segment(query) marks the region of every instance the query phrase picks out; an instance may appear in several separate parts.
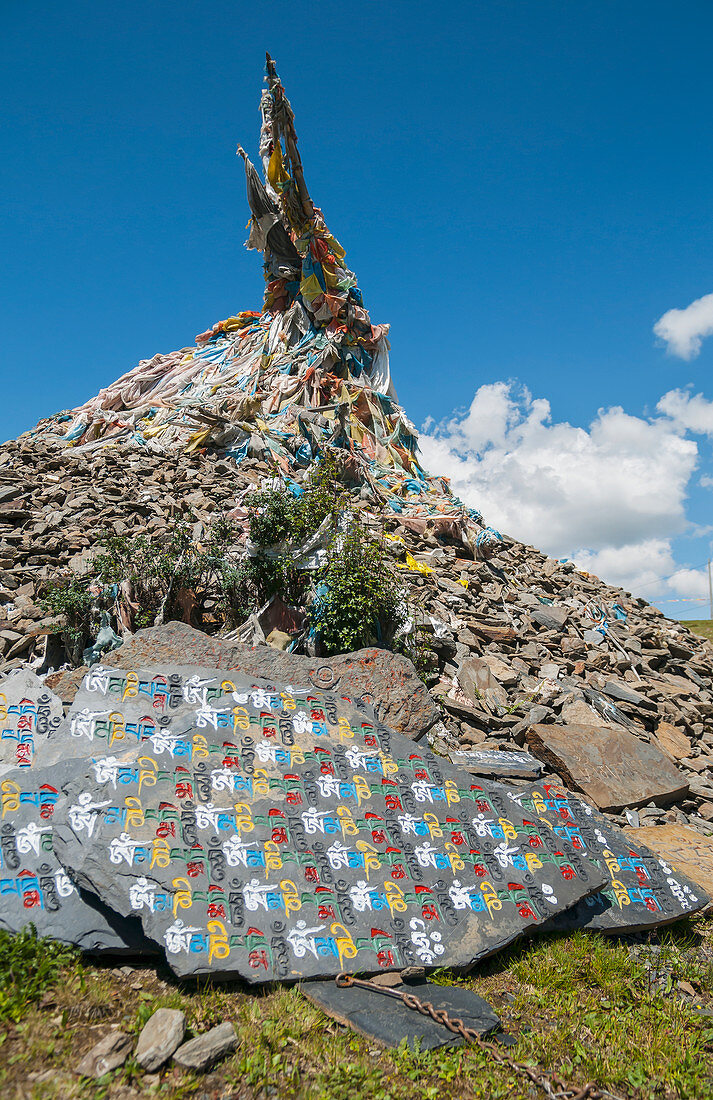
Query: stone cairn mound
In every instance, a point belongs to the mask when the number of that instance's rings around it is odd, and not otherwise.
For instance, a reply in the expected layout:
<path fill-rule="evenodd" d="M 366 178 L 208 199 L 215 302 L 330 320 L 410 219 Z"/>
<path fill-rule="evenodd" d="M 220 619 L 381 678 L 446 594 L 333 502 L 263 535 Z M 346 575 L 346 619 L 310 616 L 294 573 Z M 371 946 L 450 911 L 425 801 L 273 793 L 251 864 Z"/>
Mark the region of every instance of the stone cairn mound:
<path fill-rule="evenodd" d="M 265 181 L 243 153 L 252 218 L 248 246 L 263 251 L 266 288 L 262 312 L 242 312 L 199 336 L 195 347 L 145 361 L 78 409 L 52 417 L 0 450 L 0 926 L 16 930 L 31 919 L 42 932 L 95 951 L 163 953 L 178 975 L 213 974 L 260 982 L 441 965 L 467 966 L 531 929 L 585 927 L 618 932 L 652 928 L 705 907 L 713 804 L 713 649 L 641 599 L 492 530 L 418 463 L 416 431 L 398 402 L 391 380 L 386 325 L 372 325 L 344 254 L 306 190 L 289 101 L 268 57 L 260 146 Z M 253 616 L 248 633 L 220 638 L 175 621 L 130 635 L 91 669 L 63 667 L 53 621 L 38 604 L 43 585 L 62 574 L 86 575 L 98 532 L 161 534 L 182 517 L 194 521 L 196 536 L 218 515 L 246 518 L 245 496 L 275 476 L 299 488 L 316 456 L 329 447 L 341 455 L 351 477 L 350 507 L 392 554 L 437 662 L 426 687 L 406 659 L 376 648 L 327 660 L 265 646 L 270 617 Z"/>

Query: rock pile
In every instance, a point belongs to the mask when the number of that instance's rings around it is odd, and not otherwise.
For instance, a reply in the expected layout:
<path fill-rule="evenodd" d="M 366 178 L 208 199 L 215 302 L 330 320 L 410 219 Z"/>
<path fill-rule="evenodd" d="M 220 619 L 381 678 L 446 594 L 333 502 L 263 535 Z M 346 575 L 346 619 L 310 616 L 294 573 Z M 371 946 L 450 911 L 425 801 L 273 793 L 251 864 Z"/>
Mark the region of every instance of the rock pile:
<path fill-rule="evenodd" d="M 637 806 L 640 824 L 687 823 L 707 831 L 713 814 L 713 652 L 709 644 L 640 599 L 505 536 L 489 560 L 477 560 L 468 545 L 426 522 L 377 512 L 368 498 L 356 493 L 351 504 L 375 534 L 388 534 L 385 544 L 401 569 L 414 609 L 438 661 L 429 690 L 442 714 L 442 751 L 460 748 L 496 749 L 529 746 L 534 752 L 546 751 L 548 725 L 565 726 L 570 744 L 591 743 L 604 731 L 626 740 L 626 760 L 641 746 L 649 785 L 631 793 L 620 805 Z M 0 447 L 0 641 L 4 673 L 32 663 L 45 670 L 62 663 L 63 653 L 51 643 L 57 624 L 37 605 L 41 584 L 63 573 L 83 574 L 100 530 L 128 535 L 165 530 L 181 515 L 203 526 L 218 512 L 231 512 L 246 492 L 271 473 L 266 463 L 249 459 L 238 466 L 218 454 L 138 454 L 127 444 L 78 456 L 39 433 Z M 561 774 L 567 763 L 550 753 L 546 759 Z M 679 784 L 671 782 L 672 767 L 678 770 Z"/>
<path fill-rule="evenodd" d="M 235 764 L 252 753 L 252 734 L 268 740 L 290 715 L 257 708 L 240 746 L 222 738 L 228 711 L 203 710 L 171 735 L 138 705 L 137 668 L 156 687 L 168 663 L 182 684 L 193 684 L 189 669 L 235 670 L 293 701 L 291 683 L 369 712 L 385 741 L 406 745 L 388 798 L 405 798 L 398 830 L 417 829 L 408 802 L 414 768 L 450 776 L 462 802 L 483 802 L 474 818 L 422 814 L 417 826 L 453 849 L 448 856 L 431 848 L 404 878 L 424 879 L 423 869 L 458 866 L 460 843 L 488 878 L 478 890 L 453 882 L 454 898 L 436 881 L 442 908 L 506 909 L 507 921 L 542 918 L 525 887 L 538 891 L 530 860 L 507 842 L 522 831 L 522 845 L 543 842 L 530 817 L 521 819 L 517 791 L 535 807 L 534 815 L 559 814 L 575 839 L 562 835 L 540 876 L 553 898 L 552 874 L 569 906 L 609 882 L 609 905 L 625 894 L 654 914 L 689 912 L 704 902 L 634 842 L 628 855 L 617 824 L 642 832 L 654 850 L 659 829 L 675 828 L 679 850 L 713 829 L 713 648 L 633 595 L 485 527 L 481 515 L 454 498 L 445 479 L 426 475 L 418 460 L 416 431 L 396 399 L 389 372 L 387 326 L 372 324 L 342 250 L 306 191 L 289 104 L 270 61 L 260 142 L 266 183 L 246 159 L 251 221 L 250 245 L 264 252 L 266 287 L 263 311 L 237 314 L 197 337 L 195 347 L 146 361 L 71 414 L 60 414 L 0 448 L 0 766 L 3 778 L 2 863 L 18 874 L 2 880 L 20 908 L 38 907 L 45 896 L 78 912 L 87 942 L 100 949 L 124 931 L 108 914 L 131 914 L 112 868 L 107 884 L 95 874 L 96 836 L 109 837 L 120 861 L 150 851 L 116 824 L 138 814 L 135 804 L 111 806 L 112 816 L 79 842 L 70 817 L 51 852 L 48 800 L 70 790 L 77 822 L 95 793 L 109 806 L 119 766 L 138 788 L 140 763 L 153 753 L 163 800 L 152 815 L 208 781 L 200 766 L 191 780 L 163 770 L 161 753 L 209 751 L 202 727 L 214 722 L 210 750 Z M 42 609 L 43 587 L 62 576 L 89 577 L 100 533 L 131 538 L 170 532 L 179 519 L 191 525 L 196 544 L 217 516 L 242 523 L 237 549 L 247 551 L 246 496 L 279 477 L 299 496 L 315 457 L 337 452 L 348 475 L 348 507 L 385 549 L 404 584 L 413 627 L 427 642 L 432 664 L 424 687 L 406 659 L 371 649 L 326 661 L 277 651 L 288 636 L 276 629 L 276 647 L 244 645 L 268 634 L 257 617 L 240 637 L 218 638 L 219 616 L 195 622 L 195 608 L 184 608 L 185 623 L 157 627 L 126 637 L 75 700 L 84 671 L 72 671 L 56 635 L 60 622 Z M 87 696 L 112 669 L 125 671 L 127 712 L 86 709 Z M 309 747 L 337 787 L 350 791 L 342 746 L 331 744 L 353 726 L 324 728 L 324 749 Z M 65 873 L 59 850 L 82 872 L 76 880 L 111 906 L 91 912 Z M 265 972 L 282 974 L 282 933 L 273 928 L 263 947 Z M 174 858 L 204 875 L 190 823 Z M 314 802 L 315 772 L 291 770 L 270 776 L 281 790 L 300 777 Z M 130 729 L 137 740 L 113 771 L 100 761 Z M 269 902 L 241 881 L 228 899 L 209 903 L 225 913 L 245 891 L 257 908 Z M 305 952 L 333 950 L 315 927 L 298 929 Z M 296 913 L 294 884 L 286 877 L 269 901 Z M 341 970 L 346 943 L 339 901 L 330 917 Z M 378 771 L 373 742 L 366 733 L 359 766 Z M 259 957 L 241 931 L 231 949 Z M 292 853 L 299 863 L 308 843 L 297 828 Z M 367 842 L 348 868 L 376 860 Z M 393 918 L 394 890 L 373 902 Z M 477 777 L 506 778 L 516 786 L 505 792 Z M 559 784 L 586 797 L 586 805 L 556 793 Z M 445 798 L 445 787 L 435 778 L 428 797 Z M 408 903 L 434 910 L 416 891 Z M 167 881 L 160 892 L 168 907 L 173 886 Z M 658 875 L 657 897 L 643 893 Z M 62 764 L 49 778 L 40 768 Z M 418 939 L 421 916 L 409 927 Z M 590 823 L 578 836 L 580 814 Z M 100 726 L 106 744 L 93 742 Z"/>

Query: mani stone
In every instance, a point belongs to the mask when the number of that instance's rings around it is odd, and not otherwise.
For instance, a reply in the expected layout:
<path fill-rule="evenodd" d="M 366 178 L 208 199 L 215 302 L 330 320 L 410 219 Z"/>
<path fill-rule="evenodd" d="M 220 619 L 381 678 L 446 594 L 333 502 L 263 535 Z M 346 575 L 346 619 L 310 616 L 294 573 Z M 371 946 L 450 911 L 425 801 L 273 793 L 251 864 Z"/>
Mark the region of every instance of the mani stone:
<path fill-rule="evenodd" d="M 535 779 L 541 775 L 544 769 L 542 764 L 536 757 L 524 752 L 489 750 L 472 750 L 468 751 L 454 751 L 449 754 L 453 764 L 474 774 L 497 778 L 512 778 Z"/>
<path fill-rule="evenodd" d="M 114 1030 L 98 1042 L 84 1057 L 78 1065 L 76 1072 L 82 1076 L 99 1078 L 124 1064 L 130 1053 L 132 1044 L 131 1036 L 119 1030 Z"/>
<path fill-rule="evenodd" d="M 185 1033 L 185 1016 L 182 1011 L 168 1008 L 158 1008 L 141 1031 L 135 1052 L 136 1061 L 148 1072 L 154 1071 L 166 1062 L 181 1044 Z"/>
<path fill-rule="evenodd" d="M 663 861 L 671 865 L 677 878 L 681 872 L 686 875 L 713 899 L 713 837 L 704 835 L 689 826 L 671 824 L 659 826 L 645 826 L 638 828 L 627 828 L 623 830 L 628 838 L 638 844 L 645 844 Z"/>
<path fill-rule="evenodd" d="M 183 1067 L 199 1071 L 204 1071 L 209 1069 L 218 1061 L 237 1048 L 238 1039 L 233 1023 L 225 1022 L 220 1025 L 180 1046 L 173 1055 L 174 1061 Z"/>
<path fill-rule="evenodd" d="M 275 683 L 301 682 L 354 699 L 363 699 L 374 706 L 378 718 L 391 728 L 416 740 L 421 738 L 442 716 L 411 662 L 407 658 L 384 649 L 370 648 L 329 658 L 317 658 L 287 653 L 265 646 L 253 647 L 208 636 L 184 623 L 171 622 L 164 625 L 140 630 L 118 649 L 104 657 L 105 664 L 124 669 L 171 663 L 182 665 L 193 664 L 234 670 Z"/>
<path fill-rule="evenodd" d="M 376 720 L 367 706 L 298 682 L 267 690 L 235 672 L 216 670 L 190 691 L 195 713 L 180 732 L 157 733 L 109 756 L 85 762 L 85 771 L 68 785 L 61 823 L 55 825 L 55 852 L 80 883 L 121 914 L 139 916 L 148 937 L 164 946 L 168 963 L 178 976 L 211 974 L 224 979 L 240 976 L 252 982 L 334 976 L 346 969 L 372 974 L 412 966 L 468 966 L 605 885 L 604 875 L 547 827 L 524 822 L 522 812 L 500 787 L 455 768 Z M 133 703 L 119 684 L 114 705 L 120 722 L 122 708 Z M 169 675 L 168 668 L 137 673 L 140 681 Z M 176 698 L 185 697 L 187 685 L 180 676 L 174 683 Z"/>
<path fill-rule="evenodd" d="M 301 985 L 300 990 L 306 998 L 333 1019 L 382 1046 L 395 1048 L 405 1041 L 410 1049 L 428 1050 L 462 1045 L 464 1039 L 427 1016 L 408 1008 L 402 1000 L 386 996 L 376 991 L 357 987 L 341 988 L 331 982 L 308 982 Z M 436 1011 L 445 1010 L 451 1018 L 461 1019 L 465 1026 L 484 1036 L 499 1029 L 500 1022 L 490 1005 L 471 990 L 456 986 L 440 986 L 424 980 L 404 983 L 397 979 L 390 987 L 400 994 L 409 994 L 433 1005 Z"/>
<path fill-rule="evenodd" d="M 155 953 L 156 948 L 145 939 L 138 921 L 122 917 L 105 906 L 93 895 L 80 893 L 55 855 L 52 846 L 55 815 L 62 801 L 61 786 L 75 775 L 77 761 L 71 761 L 46 769 L 19 769 L 5 774 L 0 784 L 0 928 L 17 933 L 30 922 L 35 925 L 38 934 L 75 945 L 90 953 Z"/>
<path fill-rule="evenodd" d="M 594 861 L 606 876 L 607 882 L 603 890 L 584 899 L 568 910 L 551 918 L 546 928 L 560 930 L 580 928 L 605 932 L 635 932 L 666 924 L 703 909 L 709 900 L 695 879 L 673 870 L 642 842 L 643 829 L 624 832 L 585 801 L 555 783 L 544 781 L 513 791 L 510 795 L 533 820 L 549 824 L 555 835 L 572 844 L 579 856 Z"/>
<path fill-rule="evenodd" d="M 561 777 L 570 789 L 580 791 L 601 810 L 618 811 L 626 807 L 640 806 L 652 801 L 659 805 L 665 805 L 685 795 L 689 789 L 685 777 L 658 748 L 639 739 L 623 729 L 574 725 L 536 724 L 527 729 L 526 738 L 531 751 Z"/>
<path fill-rule="evenodd" d="M 0 777 L 11 769 L 32 767 L 50 739 L 56 736 L 56 731 L 62 719 L 63 710 L 61 702 L 30 670 L 21 669 L 13 672 L 0 682 Z M 36 762 L 41 766 L 41 759 Z"/>

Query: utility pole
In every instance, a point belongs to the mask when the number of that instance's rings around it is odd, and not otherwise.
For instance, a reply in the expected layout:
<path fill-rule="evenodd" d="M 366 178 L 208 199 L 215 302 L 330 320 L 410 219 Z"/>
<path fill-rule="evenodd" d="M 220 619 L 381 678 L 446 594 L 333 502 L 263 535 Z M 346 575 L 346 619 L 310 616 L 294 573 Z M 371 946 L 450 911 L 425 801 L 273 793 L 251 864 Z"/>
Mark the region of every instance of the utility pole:
<path fill-rule="evenodd" d="M 713 583 L 711 569 L 711 559 L 708 559 L 708 565 L 707 563 L 708 573 L 709 598 L 710 610 L 710 618 L 713 622 Z"/>

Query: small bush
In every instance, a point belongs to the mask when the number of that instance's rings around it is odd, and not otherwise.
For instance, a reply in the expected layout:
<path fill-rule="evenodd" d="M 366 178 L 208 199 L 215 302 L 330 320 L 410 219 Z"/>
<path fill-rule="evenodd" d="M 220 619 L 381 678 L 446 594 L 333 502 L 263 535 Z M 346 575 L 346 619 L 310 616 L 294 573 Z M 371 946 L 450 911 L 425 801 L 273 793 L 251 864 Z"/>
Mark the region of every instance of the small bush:
<path fill-rule="evenodd" d="M 95 598 L 89 590 L 89 581 L 73 577 L 63 578 L 50 585 L 45 592 L 40 602 L 43 609 L 51 614 L 63 618 L 64 624 L 59 631 L 69 659 L 78 663 L 85 641 L 92 635 Z"/>
<path fill-rule="evenodd" d="M 339 470 L 336 458 L 327 451 L 310 470 L 309 477 L 301 493 L 294 495 L 290 489 L 280 487 L 253 493 L 248 499 L 247 504 L 250 510 L 249 528 L 251 539 L 256 547 L 265 548 L 287 543 L 291 546 L 298 546 L 317 530 L 328 516 L 336 518 L 344 506 L 346 491 L 339 480 Z"/>
<path fill-rule="evenodd" d="M 382 547 L 368 536 L 359 522 L 353 518 L 346 533 L 338 538 L 332 548 L 329 562 L 319 575 L 316 601 L 313 616 L 317 639 L 326 655 L 351 651 L 373 643 L 388 645 L 406 616 L 402 589 L 391 571 Z"/>

